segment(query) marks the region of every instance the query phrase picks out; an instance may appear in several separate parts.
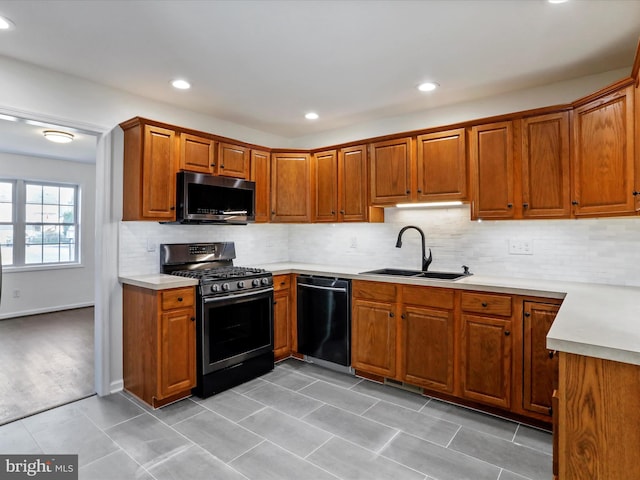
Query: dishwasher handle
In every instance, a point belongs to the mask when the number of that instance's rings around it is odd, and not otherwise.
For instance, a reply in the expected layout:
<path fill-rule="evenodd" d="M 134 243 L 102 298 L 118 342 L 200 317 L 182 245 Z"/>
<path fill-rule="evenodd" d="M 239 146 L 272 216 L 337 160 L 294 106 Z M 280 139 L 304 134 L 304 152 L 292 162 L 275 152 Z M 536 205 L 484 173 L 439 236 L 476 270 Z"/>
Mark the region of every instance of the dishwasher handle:
<path fill-rule="evenodd" d="M 325 290 L 339 292 L 347 293 L 347 288 L 331 287 L 319 286 L 301 283 L 297 283 L 298 287 L 310 288 L 311 289 Z"/>

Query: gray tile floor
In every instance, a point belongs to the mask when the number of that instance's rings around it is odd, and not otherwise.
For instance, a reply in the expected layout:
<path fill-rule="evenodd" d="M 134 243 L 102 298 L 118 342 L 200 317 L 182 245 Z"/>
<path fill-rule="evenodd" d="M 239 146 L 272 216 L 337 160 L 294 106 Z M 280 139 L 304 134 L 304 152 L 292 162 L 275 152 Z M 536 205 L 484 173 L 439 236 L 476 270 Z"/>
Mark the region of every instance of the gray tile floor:
<path fill-rule="evenodd" d="M 529 427 L 418 395 L 289 359 L 277 365 L 273 372 L 221 394 L 205 399 L 193 397 L 154 411 L 124 393 L 101 398 L 92 397 L 0 427 L 0 453 L 78 453 L 81 480 L 170 479 L 249 479 L 253 480 L 318 479 L 526 480 L 551 479 L 551 435 Z"/>

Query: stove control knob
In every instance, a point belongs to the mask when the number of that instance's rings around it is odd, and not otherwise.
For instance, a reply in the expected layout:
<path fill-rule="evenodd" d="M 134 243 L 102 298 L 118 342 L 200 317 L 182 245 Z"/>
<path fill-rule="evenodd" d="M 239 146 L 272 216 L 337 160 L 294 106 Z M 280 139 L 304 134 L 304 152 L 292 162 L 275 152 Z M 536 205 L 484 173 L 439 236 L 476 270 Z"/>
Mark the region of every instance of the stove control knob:
<path fill-rule="evenodd" d="M 237 287 L 240 289 L 244 288 L 245 287 L 245 283 L 244 281 L 240 281 L 237 283 Z"/>
<path fill-rule="evenodd" d="M 260 285 L 260 280 L 258 279 L 254 279 L 252 282 L 252 286 L 257 287 Z"/>
<path fill-rule="evenodd" d="M 262 280 L 262 284 L 264 285 L 268 285 L 269 283 L 269 279 L 267 278 L 263 278 Z"/>
<path fill-rule="evenodd" d="M 224 291 L 228 291 L 229 289 L 230 288 L 228 283 L 224 283 L 222 286 L 222 288 Z"/>
<path fill-rule="evenodd" d="M 216 284 L 215 284 L 211 286 L 211 291 L 214 292 L 219 292 L 220 290 L 220 285 Z"/>

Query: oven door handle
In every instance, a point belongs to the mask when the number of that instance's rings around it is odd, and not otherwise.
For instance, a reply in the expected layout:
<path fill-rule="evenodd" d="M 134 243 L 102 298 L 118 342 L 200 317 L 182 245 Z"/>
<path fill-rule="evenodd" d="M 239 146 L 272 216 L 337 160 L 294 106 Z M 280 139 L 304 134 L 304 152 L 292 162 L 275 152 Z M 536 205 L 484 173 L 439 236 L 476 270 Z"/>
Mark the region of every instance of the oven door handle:
<path fill-rule="evenodd" d="M 248 291 L 244 293 L 234 294 L 222 296 L 206 297 L 203 299 L 205 304 L 211 303 L 224 300 L 231 299 L 241 298 L 249 296 L 252 296 L 260 294 L 269 292 L 273 292 L 273 288 L 264 288 L 266 289 L 254 290 Z"/>
<path fill-rule="evenodd" d="M 301 287 L 315 289 L 333 291 L 346 293 L 347 291 L 345 288 L 329 287 L 320 286 L 301 283 L 298 283 L 298 286 Z"/>

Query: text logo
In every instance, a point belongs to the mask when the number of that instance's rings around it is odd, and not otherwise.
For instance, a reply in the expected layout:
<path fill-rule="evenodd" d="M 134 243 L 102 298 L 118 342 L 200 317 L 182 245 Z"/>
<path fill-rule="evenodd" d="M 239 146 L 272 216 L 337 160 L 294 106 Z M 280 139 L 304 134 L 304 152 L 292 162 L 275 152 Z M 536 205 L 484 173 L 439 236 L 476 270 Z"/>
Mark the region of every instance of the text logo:
<path fill-rule="evenodd" d="M 78 480 L 78 455 L 0 455 L 0 480 L 28 480 L 32 479 L 43 480 Z"/>

